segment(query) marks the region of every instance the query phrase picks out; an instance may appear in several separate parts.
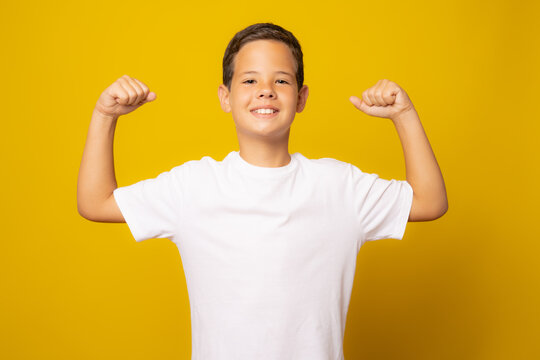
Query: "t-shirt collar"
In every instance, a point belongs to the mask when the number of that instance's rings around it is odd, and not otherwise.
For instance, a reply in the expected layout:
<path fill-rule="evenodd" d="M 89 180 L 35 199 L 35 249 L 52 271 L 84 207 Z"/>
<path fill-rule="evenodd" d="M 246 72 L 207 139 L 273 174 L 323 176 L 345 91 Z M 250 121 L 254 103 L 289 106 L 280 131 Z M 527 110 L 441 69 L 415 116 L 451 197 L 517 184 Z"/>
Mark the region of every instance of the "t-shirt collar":
<path fill-rule="evenodd" d="M 232 162 L 237 169 L 250 176 L 266 178 L 283 176 L 292 172 L 296 169 L 298 161 L 297 157 L 297 153 L 291 154 L 290 153 L 291 159 L 289 163 L 283 166 L 279 167 L 267 167 L 257 166 L 250 163 L 245 160 L 240 156 L 239 151 L 231 151 L 227 157 L 230 157 Z"/>

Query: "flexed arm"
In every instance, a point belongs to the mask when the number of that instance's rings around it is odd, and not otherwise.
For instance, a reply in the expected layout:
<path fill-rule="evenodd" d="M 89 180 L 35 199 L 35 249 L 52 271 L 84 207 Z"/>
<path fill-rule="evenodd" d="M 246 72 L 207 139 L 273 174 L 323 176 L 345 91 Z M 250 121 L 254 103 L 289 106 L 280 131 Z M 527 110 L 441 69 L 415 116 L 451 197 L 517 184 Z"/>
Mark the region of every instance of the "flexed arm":
<path fill-rule="evenodd" d="M 402 145 L 405 161 L 407 181 L 413 189 L 413 202 L 408 221 L 425 221 L 437 219 L 446 213 L 448 206 L 446 190 L 443 177 L 434 154 L 415 108 L 405 91 L 394 82 L 384 79 L 378 81 L 376 85 L 364 91 L 361 99 L 351 95 L 350 100 L 355 107 L 368 115 L 391 119 L 398 133 Z"/>
<path fill-rule="evenodd" d="M 88 220 L 104 222 L 126 222 L 117 205 L 112 193 L 117 187 L 114 168 L 113 151 L 114 134 L 118 118 L 136 109 L 146 103 L 156 99 L 156 94 L 149 91 L 148 87 L 137 79 L 124 75 L 116 81 L 102 93 L 95 106 L 89 128 L 78 176 L 77 191 L 77 204 L 79 214 Z"/>

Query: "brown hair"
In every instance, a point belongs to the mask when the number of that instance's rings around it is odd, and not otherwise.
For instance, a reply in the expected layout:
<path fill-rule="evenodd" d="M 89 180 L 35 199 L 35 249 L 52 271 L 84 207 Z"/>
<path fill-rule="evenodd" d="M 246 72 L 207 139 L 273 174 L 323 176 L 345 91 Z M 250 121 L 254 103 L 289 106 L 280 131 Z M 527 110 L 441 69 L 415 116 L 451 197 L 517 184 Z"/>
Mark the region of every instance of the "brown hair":
<path fill-rule="evenodd" d="M 260 40 L 276 40 L 284 43 L 288 45 L 296 62 L 296 79 L 298 87 L 298 91 L 302 88 L 304 79 L 303 55 L 300 44 L 296 38 L 292 33 L 277 25 L 270 23 L 256 23 L 236 33 L 229 43 L 226 49 L 223 60 L 223 82 L 230 91 L 231 83 L 234 72 L 234 60 L 236 55 L 244 45 L 251 41 Z"/>

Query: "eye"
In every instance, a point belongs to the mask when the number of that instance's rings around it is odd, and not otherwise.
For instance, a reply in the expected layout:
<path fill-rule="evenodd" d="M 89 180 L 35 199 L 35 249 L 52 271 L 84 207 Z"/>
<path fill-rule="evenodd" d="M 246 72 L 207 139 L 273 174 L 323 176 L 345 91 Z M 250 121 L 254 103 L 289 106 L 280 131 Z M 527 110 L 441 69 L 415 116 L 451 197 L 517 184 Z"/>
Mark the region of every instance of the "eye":
<path fill-rule="evenodd" d="M 255 80 L 249 79 L 251 80 L 245 80 L 243 83 L 253 84 Z"/>
<path fill-rule="evenodd" d="M 282 84 L 287 84 L 289 83 L 285 80 L 276 80 Z"/>

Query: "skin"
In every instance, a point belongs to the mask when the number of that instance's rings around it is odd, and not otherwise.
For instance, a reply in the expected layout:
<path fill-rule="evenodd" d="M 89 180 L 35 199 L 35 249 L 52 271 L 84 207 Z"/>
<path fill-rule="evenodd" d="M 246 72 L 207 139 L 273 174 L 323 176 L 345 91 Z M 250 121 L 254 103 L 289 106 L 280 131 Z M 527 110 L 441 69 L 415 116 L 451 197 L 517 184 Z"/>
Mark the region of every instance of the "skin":
<path fill-rule="evenodd" d="M 135 110 L 141 106 L 156 99 L 156 94 L 150 90 L 144 83 L 127 75 L 124 75 L 103 91 L 97 102 L 92 115 L 79 171 L 77 187 L 77 204 L 79 214 L 88 220 L 100 222 L 126 222 L 113 196 L 113 191 L 118 187 L 115 176 L 113 150 L 114 134 L 118 118 Z"/>
<path fill-rule="evenodd" d="M 358 109 L 368 115 L 378 117 L 390 119 L 394 124 L 402 145 L 405 161 L 407 181 L 413 189 L 413 201 L 408 221 L 427 221 L 437 219 L 446 213 L 448 209 L 448 203 L 444 180 L 436 159 L 417 113 L 408 95 L 399 85 L 387 79 L 383 79 L 364 91 L 361 99 L 355 96 L 350 97 L 351 103 Z"/>
<path fill-rule="evenodd" d="M 247 44 L 240 50 L 235 59 L 235 70 L 230 90 L 223 84 L 218 87 L 218 94 L 223 111 L 231 113 L 236 126 L 241 156 L 250 163 L 257 166 L 274 167 L 284 166 L 290 162 L 288 147 L 290 128 L 296 114 L 304 110 L 309 90 L 305 84 L 299 91 L 295 79 L 296 64 L 290 50 L 284 43 L 268 40 L 258 40 Z M 88 220 L 103 222 L 125 222 L 113 196 L 113 191 L 117 188 L 113 159 L 113 143 L 116 124 L 119 117 L 135 110 L 141 106 L 156 99 L 156 95 L 141 81 L 124 75 L 107 88 L 99 97 L 92 115 L 79 172 L 77 188 L 77 201 L 79 213 Z M 449 209 L 444 180 L 416 110 L 406 92 L 394 82 L 384 79 L 362 92 L 362 98 L 351 96 L 350 101 L 354 106 L 367 115 L 391 119 L 398 133 L 404 153 L 407 179 L 413 190 L 413 202 L 408 221 L 422 221 L 433 220 L 443 215 Z M 259 119 L 250 112 L 254 107 L 269 104 L 279 109 L 278 115 L 270 119 Z M 245 74 L 247 70 L 255 73 Z"/>
<path fill-rule="evenodd" d="M 291 51 L 286 44 L 272 40 L 257 40 L 245 44 L 236 55 L 234 61 L 234 70 L 230 90 L 223 84 L 218 87 L 218 95 L 223 111 L 231 113 L 236 127 L 240 156 L 245 160 L 253 165 L 265 167 L 279 167 L 290 163 L 290 156 L 288 148 L 290 129 L 296 113 L 300 113 L 304 109 L 308 95 L 308 87 L 304 84 L 299 91 L 295 76 L 296 72 L 296 63 Z M 279 109 L 277 116 L 271 119 L 259 119 L 249 111 L 255 107 L 263 105 L 271 105 Z"/>

